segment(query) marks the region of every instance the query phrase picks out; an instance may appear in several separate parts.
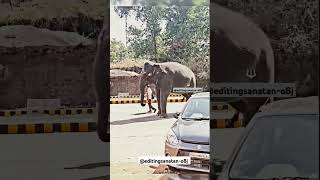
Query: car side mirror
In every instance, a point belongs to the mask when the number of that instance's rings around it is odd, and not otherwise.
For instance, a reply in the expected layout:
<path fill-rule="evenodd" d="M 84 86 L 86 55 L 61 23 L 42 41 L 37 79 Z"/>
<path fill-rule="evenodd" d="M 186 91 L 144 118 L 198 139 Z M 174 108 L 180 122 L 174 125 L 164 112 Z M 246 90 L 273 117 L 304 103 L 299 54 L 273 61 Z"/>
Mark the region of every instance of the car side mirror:
<path fill-rule="evenodd" d="M 180 114 L 181 113 L 177 112 L 173 115 L 174 117 L 174 118 L 178 119 L 178 118 Z"/>

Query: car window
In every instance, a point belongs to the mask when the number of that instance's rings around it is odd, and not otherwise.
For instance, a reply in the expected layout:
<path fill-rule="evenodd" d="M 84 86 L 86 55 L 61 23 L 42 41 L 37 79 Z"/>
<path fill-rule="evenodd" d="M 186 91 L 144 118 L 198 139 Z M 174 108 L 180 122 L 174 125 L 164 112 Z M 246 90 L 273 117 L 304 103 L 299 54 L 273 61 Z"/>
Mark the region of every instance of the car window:
<path fill-rule="evenodd" d="M 181 117 L 185 119 L 191 118 L 189 119 L 205 118 L 209 119 L 209 106 L 210 102 L 209 98 L 192 98 L 194 99 L 189 99 L 189 100 L 183 112 Z"/>
<path fill-rule="evenodd" d="M 232 165 L 229 176 L 236 179 L 260 179 L 289 176 L 310 177 L 319 177 L 319 134 L 319 115 L 296 115 L 294 116 L 276 116 L 259 118 L 255 120 L 255 124 L 242 145 Z"/>

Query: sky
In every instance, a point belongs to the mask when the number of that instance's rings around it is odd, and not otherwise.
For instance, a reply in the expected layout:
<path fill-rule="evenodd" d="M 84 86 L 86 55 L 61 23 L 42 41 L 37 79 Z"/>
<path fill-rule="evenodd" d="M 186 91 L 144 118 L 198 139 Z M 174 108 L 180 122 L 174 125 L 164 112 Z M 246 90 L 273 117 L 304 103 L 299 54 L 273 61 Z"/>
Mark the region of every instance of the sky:
<path fill-rule="evenodd" d="M 115 39 L 124 43 L 125 45 L 125 18 L 120 18 L 114 10 L 114 6 L 111 6 L 110 9 L 111 13 L 110 11 L 110 33 L 111 39 L 115 38 Z M 128 28 L 130 25 L 137 26 L 141 26 L 141 23 L 135 20 L 134 16 L 128 16 Z"/>
<path fill-rule="evenodd" d="M 115 39 L 124 43 L 125 45 L 125 18 L 120 18 L 118 14 L 114 11 L 114 7 L 116 6 L 111 6 L 110 9 L 110 33 L 111 39 L 115 38 Z M 132 16 L 128 16 L 128 27 L 131 25 L 141 28 L 143 25 L 140 21 L 136 21 L 134 15 L 130 15 Z M 165 21 L 162 21 L 160 25 L 162 29 L 162 32 L 165 28 Z"/>

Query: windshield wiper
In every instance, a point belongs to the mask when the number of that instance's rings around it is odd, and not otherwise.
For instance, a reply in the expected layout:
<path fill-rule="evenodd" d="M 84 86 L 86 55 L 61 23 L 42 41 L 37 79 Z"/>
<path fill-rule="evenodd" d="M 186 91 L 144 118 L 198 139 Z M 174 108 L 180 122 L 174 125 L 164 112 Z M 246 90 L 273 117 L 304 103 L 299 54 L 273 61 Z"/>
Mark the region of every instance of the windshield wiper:
<path fill-rule="evenodd" d="M 310 180 L 319 180 L 319 178 L 313 177 L 275 177 L 273 178 L 267 178 L 264 180 L 307 180 L 305 179 Z"/>

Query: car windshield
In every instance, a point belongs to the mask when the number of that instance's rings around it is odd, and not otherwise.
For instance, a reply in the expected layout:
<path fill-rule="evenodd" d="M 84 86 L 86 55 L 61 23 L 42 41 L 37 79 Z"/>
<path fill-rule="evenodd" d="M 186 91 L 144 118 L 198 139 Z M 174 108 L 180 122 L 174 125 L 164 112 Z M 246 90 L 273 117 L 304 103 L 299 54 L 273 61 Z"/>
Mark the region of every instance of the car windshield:
<path fill-rule="evenodd" d="M 231 179 L 262 179 L 288 177 L 303 177 L 312 178 L 319 177 L 319 124 L 318 115 L 297 115 L 293 116 L 276 116 L 262 117 L 256 120 L 254 125 L 248 135 L 237 155 L 234 161 L 231 169 L 229 175 Z"/>
<path fill-rule="evenodd" d="M 183 119 L 190 120 L 194 119 L 205 120 L 209 120 L 209 109 L 210 99 L 208 98 L 192 98 L 191 100 L 190 98 L 182 114 L 181 118 Z"/>

